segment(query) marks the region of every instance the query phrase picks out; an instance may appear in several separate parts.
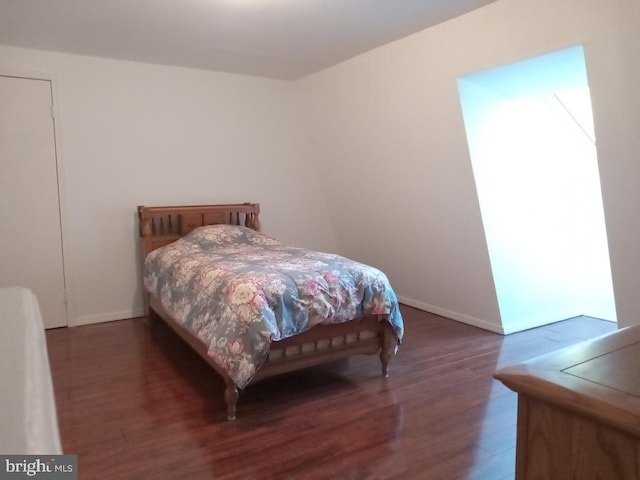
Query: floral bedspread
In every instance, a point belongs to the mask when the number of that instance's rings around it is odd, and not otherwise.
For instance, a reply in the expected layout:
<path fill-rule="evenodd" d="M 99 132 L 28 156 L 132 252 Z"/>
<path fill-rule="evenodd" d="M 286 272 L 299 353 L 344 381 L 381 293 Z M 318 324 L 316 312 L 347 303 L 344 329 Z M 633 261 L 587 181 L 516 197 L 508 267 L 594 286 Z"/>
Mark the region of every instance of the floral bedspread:
<path fill-rule="evenodd" d="M 287 246 L 272 238 L 244 227 L 227 225 L 213 225 L 199 228 L 173 243 L 151 252 L 145 260 L 144 287 L 157 297 L 169 314 L 208 347 L 208 354 L 220 368 L 226 371 L 239 388 L 245 387 L 268 356 L 270 343 L 305 331 L 318 324 L 343 322 L 365 314 L 385 314 L 393 327 L 400 343 L 403 333 L 403 323 L 396 296 L 383 272 L 377 269 L 336 255 Z"/>

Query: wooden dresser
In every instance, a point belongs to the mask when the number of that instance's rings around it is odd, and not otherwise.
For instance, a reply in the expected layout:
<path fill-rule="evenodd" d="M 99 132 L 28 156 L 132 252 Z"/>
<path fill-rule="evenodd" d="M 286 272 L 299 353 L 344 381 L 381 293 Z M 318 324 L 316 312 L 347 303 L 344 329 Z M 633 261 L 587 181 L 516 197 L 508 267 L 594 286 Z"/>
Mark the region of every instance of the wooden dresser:
<path fill-rule="evenodd" d="M 499 370 L 494 376 L 518 394 L 518 417 L 516 459 L 516 480 L 587 480 L 591 479 L 616 480 L 640 480 L 640 326 L 634 326 L 539 357 L 518 365 Z"/>

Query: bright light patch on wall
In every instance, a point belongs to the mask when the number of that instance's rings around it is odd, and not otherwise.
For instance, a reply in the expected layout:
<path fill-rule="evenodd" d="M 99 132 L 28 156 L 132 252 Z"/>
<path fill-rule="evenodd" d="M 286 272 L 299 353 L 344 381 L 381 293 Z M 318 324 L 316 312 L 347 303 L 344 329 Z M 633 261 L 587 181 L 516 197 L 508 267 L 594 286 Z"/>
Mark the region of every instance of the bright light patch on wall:
<path fill-rule="evenodd" d="M 470 154 L 504 331 L 508 333 L 580 315 L 586 315 L 615 321 L 615 309 L 597 159 L 592 110 L 582 46 L 569 49 L 460 78 L 458 84 Z"/>

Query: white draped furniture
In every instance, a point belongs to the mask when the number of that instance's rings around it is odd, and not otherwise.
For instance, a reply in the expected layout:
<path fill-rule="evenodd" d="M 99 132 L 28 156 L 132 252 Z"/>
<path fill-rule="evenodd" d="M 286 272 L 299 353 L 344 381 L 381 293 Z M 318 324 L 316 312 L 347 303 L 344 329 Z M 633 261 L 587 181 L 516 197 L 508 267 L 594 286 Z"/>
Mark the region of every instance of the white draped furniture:
<path fill-rule="evenodd" d="M 0 454 L 16 454 L 29 455 L 62 454 L 55 403 L 42 318 L 36 297 L 30 290 L 19 287 L 0 288 Z"/>

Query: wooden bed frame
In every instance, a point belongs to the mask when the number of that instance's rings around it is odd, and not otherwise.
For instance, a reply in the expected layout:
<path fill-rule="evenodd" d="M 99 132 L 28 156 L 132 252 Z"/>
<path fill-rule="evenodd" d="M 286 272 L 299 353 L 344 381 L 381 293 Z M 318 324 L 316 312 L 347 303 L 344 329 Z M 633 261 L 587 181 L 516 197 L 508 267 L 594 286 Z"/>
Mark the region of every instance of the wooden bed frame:
<path fill-rule="evenodd" d="M 384 378 L 388 376 L 388 365 L 397 345 L 397 338 L 385 315 L 362 316 L 346 323 L 317 326 L 301 334 L 278 341 L 272 342 L 268 359 L 257 372 L 252 382 L 279 374 L 345 358 L 357 354 L 379 354 Z M 260 226 L 259 220 L 260 206 L 255 203 L 191 206 L 138 207 L 139 225 L 144 258 L 151 251 L 175 241 L 197 227 L 214 224 L 225 224 L 244 225 L 259 232 Z M 143 289 L 144 295 L 145 314 L 150 324 L 159 316 L 209 364 L 222 376 L 226 384 L 225 393 L 228 420 L 235 420 L 238 397 L 238 388 L 226 373 L 219 368 L 207 354 L 207 347 L 172 318 L 162 306 L 157 298 Z"/>

